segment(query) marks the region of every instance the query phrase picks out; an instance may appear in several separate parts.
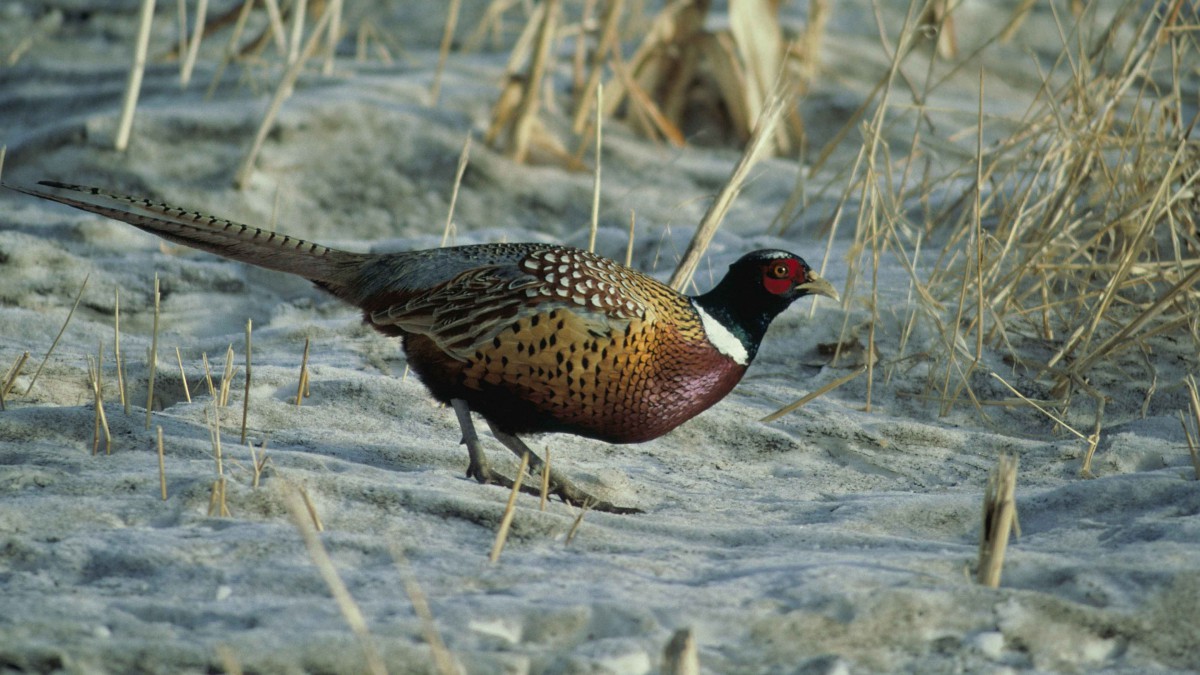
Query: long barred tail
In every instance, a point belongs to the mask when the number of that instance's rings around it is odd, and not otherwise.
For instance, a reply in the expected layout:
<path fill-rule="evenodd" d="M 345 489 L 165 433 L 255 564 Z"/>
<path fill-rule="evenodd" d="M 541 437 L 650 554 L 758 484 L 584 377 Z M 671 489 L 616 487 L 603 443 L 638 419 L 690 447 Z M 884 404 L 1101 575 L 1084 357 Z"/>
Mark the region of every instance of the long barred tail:
<path fill-rule="evenodd" d="M 355 277 L 361 267 L 371 256 L 343 251 L 193 211 L 134 197 L 112 194 L 98 188 L 66 184 L 52 181 L 42 181 L 38 184 L 48 189 L 3 185 L 11 189 L 125 222 L 168 240 L 260 267 L 295 274 L 327 286 L 338 286 Z"/>

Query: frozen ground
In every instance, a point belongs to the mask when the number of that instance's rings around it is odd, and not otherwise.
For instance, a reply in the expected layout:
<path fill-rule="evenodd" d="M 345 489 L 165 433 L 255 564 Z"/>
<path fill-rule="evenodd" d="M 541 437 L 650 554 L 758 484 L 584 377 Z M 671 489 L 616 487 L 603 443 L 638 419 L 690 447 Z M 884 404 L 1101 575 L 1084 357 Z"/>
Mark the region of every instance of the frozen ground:
<path fill-rule="evenodd" d="M 567 436 L 534 438 L 534 449 L 550 448 L 555 464 L 609 499 L 645 509 L 634 517 L 589 513 L 569 544 L 574 509 L 523 497 L 500 563 L 486 561 L 508 493 L 468 481 L 456 423 L 406 372 L 396 342 L 363 328 L 356 314 L 298 280 L 174 248 L 123 225 L 9 193 L 0 194 L 0 369 L 32 352 L 0 419 L 0 664 L 5 672 L 215 672 L 237 662 L 248 672 L 362 672 L 364 656 L 288 516 L 285 496 L 303 486 L 327 528 L 321 536 L 391 672 L 431 672 L 429 650 L 403 582 L 409 568 L 452 655 L 468 673 L 636 673 L 658 671 L 663 647 L 678 628 L 693 629 L 704 672 L 1183 672 L 1200 665 L 1200 498 L 1176 414 L 1184 399 L 1165 394 L 1142 416 L 1139 398 L 1114 401 L 1091 481 L 1078 478 L 1083 444 L 1025 408 L 1000 409 L 986 425 L 965 405 L 944 416 L 921 400 L 929 366 L 915 358 L 875 381 L 870 412 L 862 377 L 769 425 L 759 418 L 849 371 L 825 365 L 815 346 L 866 317 L 862 299 L 803 301 L 776 322 L 749 376 L 727 400 L 665 437 L 639 446 L 611 446 Z M 277 71 L 232 69 L 211 100 L 203 97 L 220 45 L 200 61 L 194 86 L 180 92 L 175 64 L 151 65 L 129 152 L 111 151 L 137 3 L 105 3 L 62 2 L 62 27 L 0 73 L 0 143 L 8 144 L 5 181 L 68 180 L 149 196 L 247 222 L 267 225 L 278 204 L 278 230 L 355 250 L 437 246 L 462 141 L 485 127 L 505 52 L 451 57 L 440 107 L 425 106 L 442 18 L 408 16 L 424 3 L 383 3 L 376 18 L 407 50 L 395 66 L 340 59 L 333 77 L 302 77 L 244 192 L 229 187 L 265 107 Z M 730 149 L 674 149 L 635 138 L 614 125 L 606 131 L 600 252 L 622 257 L 629 210 L 638 213 L 634 266 L 666 277 L 738 154 Z M 585 242 L 592 177 L 551 168 L 517 166 L 476 142 L 457 207 L 458 243 L 528 239 Z M 781 239 L 764 233 L 797 179 L 794 160 L 760 164 L 696 277 L 702 290 L 741 252 L 768 245 L 793 249 L 819 264 L 826 247 L 816 227 L 833 211 L 840 188 L 813 198 L 802 222 Z M 873 21 L 858 3 L 835 3 L 821 81 L 804 106 L 809 133 L 828 138 L 863 98 L 886 65 Z M 266 445 L 269 464 L 257 489 L 251 486 L 249 450 L 236 442 L 242 404 L 241 374 L 221 415 L 230 518 L 207 515 L 214 470 L 200 355 L 221 366 L 229 343 L 242 364 L 245 320 L 255 323 L 249 439 Z M 1018 455 L 1020 538 L 1012 543 L 999 590 L 973 583 L 983 486 L 1001 452 Z M 1043 7 L 1013 44 L 990 51 L 987 108 L 1001 120 L 1033 95 L 1032 56 L 1058 53 L 1058 34 Z M 911 308 L 908 276 L 894 259 L 883 260 L 878 338 L 883 363 L 894 357 Z M 160 500 L 156 453 L 144 413 L 154 274 L 163 287 L 155 424 L 163 427 L 169 498 Z M 102 340 L 112 455 L 91 453 L 94 414 L 85 361 Z M 975 119 L 977 68 L 972 65 L 935 105 L 946 124 Z M 0 5 L 0 50 L 21 36 L 45 8 L 11 0 Z M 132 412 L 116 403 L 112 315 L 118 287 Z M 958 24 L 964 44 L 995 28 L 1009 10 L 967 1 Z M 30 375 L 56 335 L 85 276 L 90 278 L 79 308 L 31 392 Z M 311 338 L 311 395 L 299 409 L 292 404 L 305 337 Z M 823 182 L 852 165 L 859 140 L 851 138 L 826 167 Z M 842 288 L 849 241 L 838 239 L 826 275 Z M 173 40 L 174 17 L 157 18 L 154 52 Z M 940 349 L 929 330 L 917 329 L 906 353 Z M 194 401 L 186 404 L 174 349 L 179 348 Z M 482 3 L 470 3 L 462 23 L 473 26 Z M 507 453 L 487 437 L 494 459 L 508 462 Z M 1166 372 L 1178 384 L 1188 365 Z"/>

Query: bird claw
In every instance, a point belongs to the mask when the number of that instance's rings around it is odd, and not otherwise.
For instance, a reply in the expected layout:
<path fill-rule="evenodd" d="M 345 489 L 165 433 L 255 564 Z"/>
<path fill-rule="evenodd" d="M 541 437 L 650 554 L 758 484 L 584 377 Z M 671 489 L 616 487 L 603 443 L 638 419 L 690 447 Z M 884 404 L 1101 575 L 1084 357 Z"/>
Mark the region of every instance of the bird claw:
<path fill-rule="evenodd" d="M 466 475 L 482 484 L 495 484 L 511 489 L 515 481 L 492 471 L 474 428 L 466 402 L 459 399 L 452 399 L 451 403 L 456 413 L 463 433 L 461 444 L 468 446 L 469 461 Z M 550 474 L 548 493 L 559 497 L 563 502 L 580 508 L 618 514 L 633 514 L 644 512 L 636 508 L 616 506 L 610 502 L 598 499 L 581 489 L 560 473 L 548 468 Z M 517 456 L 528 454 L 530 471 L 547 470 L 546 464 L 516 436 L 504 432 L 488 421 L 494 435 Z M 520 487 L 524 493 L 541 496 L 540 488 L 526 483 Z"/>
<path fill-rule="evenodd" d="M 607 501 L 599 499 L 553 472 L 547 494 L 558 497 L 565 503 L 578 508 L 616 514 L 641 514 L 643 510 L 637 508 L 619 506 Z M 514 480 L 489 468 L 486 463 L 481 467 L 472 462 L 467 468 L 467 477 L 472 478 L 482 484 L 490 484 L 512 489 Z M 540 485 L 534 485 L 524 481 L 520 488 L 521 492 L 535 496 L 541 496 Z"/>
<path fill-rule="evenodd" d="M 466 472 L 466 476 L 473 479 L 482 484 L 486 484 L 494 482 L 494 474 L 486 464 L 473 461 L 471 461 Z"/>
<path fill-rule="evenodd" d="M 551 481 L 549 493 L 558 496 L 562 501 L 578 508 L 617 514 L 637 514 L 644 513 L 643 510 L 633 507 L 622 507 L 607 501 L 598 499 L 586 491 L 579 488 L 569 481 L 551 471 Z"/>

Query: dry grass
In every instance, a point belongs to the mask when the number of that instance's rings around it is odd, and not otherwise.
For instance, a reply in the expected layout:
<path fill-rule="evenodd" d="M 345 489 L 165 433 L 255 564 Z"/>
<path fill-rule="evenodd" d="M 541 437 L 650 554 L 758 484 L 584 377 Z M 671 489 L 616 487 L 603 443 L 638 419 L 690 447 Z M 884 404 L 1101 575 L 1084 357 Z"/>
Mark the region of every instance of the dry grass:
<path fill-rule="evenodd" d="M 295 403 L 296 407 L 301 407 L 304 398 L 308 395 L 309 389 L 309 378 L 308 361 L 310 350 L 310 338 L 306 336 L 305 341 L 299 375 Z"/>
<path fill-rule="evenodd" d="M 148 379 L 146 413 L 146 429 L 150 430 L 154 396 L 154 388 L 156 377 L 161 302 L 160 281 L 157 272 L 154 277 L 153 294 L 152 342 L 148 358 Z"/>
<path fill-rule="evenodd" d="M 28 359 L 29 355 L 29 351 L 24 351 L 14 362 L 5 374 L 4 378 L 0 380 L 0 411 L 5 409 L 5 400 L 11 391 L 20 372 L 25 363 Z"/>
<path fill-rule="evenodd" d="M 548 500 L 551 472 L 551 452 L 548 446 L 543 453 L 543 464 L 541 473 L 541 477 L 539 501 L 539 510 L 545 512 Z"/>
<path fill-rule="evenodd" d="M 165 457 L 162 426 L 156 426 L 156 444 L 161 497 L 164 502 L 168 499 L 168 495 L 165 466 Z"/>
<path fill-rule="evenodd" d="M 757 161 L 767 155 L 776 136 L 775 132 L 784 113 L 786 103 L 792 98 L 781 88 L 775 94 L 761 116 L 739 162 L 735 166 L 730 177 L 710 205 L 699 225 L 668 285 L 682 292 L 691 282 L 695 271 L 709 244 L 743 185 L 751 169 Z"/>
<path fill-rule="evenodd" d="M 190 403 L 191 401 L 190 389 L 187 380 L 186 372 L 182 360 L 181 350 L 176 346 L 177 364 L 179 367 L 181 378 L 181 382 L 185 397 L 186 402 Z"/>
<path fill-rule="evenodd" d="M 784 406 L 759 420 L 765 424 L 774 421 L 798 409 L 813 400 L 835 389 L 860 376 L 867 371 L 867 366 L 862 366 L 848 374 L 829 382 L 792 403 Z"/>
<path fill-rule="evenodd" d="M 711 33 L 705 26 L 710 4 L 705 0 L 675 0 L 660 10 L 653 20 L 643 25 L 628 18 L 623 0 L 608 0 L 598 21 L 591 15 L 597 3 L 584 3 L 580 15 L 573 15 L 579 7 L 551 1 L 537 4 L 526 17 L 524 31 L 513 47 L 505 80 L 493 109 L 487 142 L 519 161 L 553 162 L 570 169 L 578 169 L 601 118 L 618 116 L 649 137 L 683 146 L 689 120 L 696 119 L 695 98 L 704 97 L 710 108 L 700 118 L 720 109 L 725 118 L 698 133 L 747 143 L 777 89 L 791 91 L 792 97 L 817 75 L 815 67 L 801 68 L 802 62 L 816 52 L 793 49 L 778 17 L 779 3 L 734 3 L 730 9 L 730 29 Z M 574 96 L 571 129 L 578 143 L 573 157 L 565 154 L 558 139 L 537 116 L 546 95 L 543 80 L 554 76 L 548 50 L 555 39 L 571 37 L 575 40 L 572 86 Z M 790 152 L 799 146 L 804 130 L 796 109 L 788 106 L 785 123 L 774 129 L 772 151 Z M 514 3 L 494 2 L 467 45 L 472 49 Z M 818 20 L 804 37 L 810 45 L 818 46 L 828 12 L 816 12 Z M 621 45 L 635 41 L 641 44 L 626 61 Z M 603 85 L 611 94 L 602 102 L 597 93 Z M 588 121 L 593 110 L 597 121 Z"/>
<path fill-rule="evenodd" d="M 246 354 L 245 365 L 244 391 L 240 435 L 240 443 L 245 444 L 247 431 L 248 413 L 250 397 L 252 366 L 251 368 L 252 357 L 252 323 L 250 319 L 247 319 L 245 331 Z"/>
<path fill-rule="evenodd" d="M 513 51 L 503 89 L 493 109 L 492 121 L 485 136 L 487 143 L 502 150 L 516 162 L 526 162 L 536 150 L 538 158 L 548 156 L 564 164 L 569 163 L 569 158 L 552 135 L 547 132 L 538 117 L 543 98 L 543 83 L 552 59 L 552 46 L 555 40 L 559 20 L 560 6 L 559 0 L 547 0 L 538 5 L 531 16 L 524 34 Z M 519 74 L 517 64 L 524 62 L 528 54 L 527 70 Z"/>
<path fill-rule="evenodd" d="M 441 87 L 441 79 L 449 53 L 451 44 L 457 25 L 462 0 L 449 0 L 447 7 L 447 17 L 441 42 L 430 95 L 430 106 L 436 106 L 439 102 Z"/>
<path fill-rule="evenodd" d="M 302 33 L 302 16 L 298 16 L 294 24 L 292 53 L 288 60 L 288 65 L 276 86 L 274 95 L 248 151 L 235 175 L 233 183 L 235 188 L 242 189 L 248 185 L 259 153 L 268 135 L 283 104 L 290 96 L 306 61 L 314 55 L 321 39 L 329 29 L 334 16 L 339 10 L 335 7 L 327 7 L 311 31 L 302 48 L 299 46 Z M 299 0 L 296 7 L 303 8 L 306 3 Z"/>
<path fill-rule="evenodd" d="M 83 293 L 87 286 L 90 275 L 84 277 L 84 279 L 74 300 L 72 307 L 38 367 L 35 371 L 24 393 L 27 397 L 28 396 L 42 371 L 58 344 L 62 336 L 66 330 L 81 300 Z M 15 379 L 15 371 L 10 379 Z"/>
<path fill-rule="evenodd" d="M 456 171 L 441 242 L 442 247 L 447 246 L 453 239 L 456 230 L 453 219 L 464 175 L 469 162 L 472 140 L 469 134 L 465 141 L 458 160 Z"/>
<path fill-rule="evenodd" d="M 978 583 L 991 587 L 998 587 L 1009 538 L 1015 526 L 1019 537 L 1019 528 L 1016 524 L 1015 488 L 1018 459 L 1002 454 L 997 466 L 989 475 L 983 503 L 983 516 L 977 575 Z"/>
<path fill-rule="evenodd" d="M 92 391 L 95 414 L 94 435 L 93 439 L 92 454 L 98 454 L 101 435 L 105 442 L 105 455 L 111 455 L 112 445 L 112 438 L 104 408 L 102 372 L 103 366 L 103 342 L 99 342 L 98 351 L 95 360 L 89 354 L 87 358 L 89 384 Z"/>
<path fill-rule="evenodd" d="M 885 382 L 894 366 L 916 356 L 933 362 L 922 396 L 936 400 L 943 415 L 962 403 L 973 407 L 985 422 L 993 369 L 1012 368 L 1020 386 L 1037 388 L 1046 408 L 1064 419 L 1086 413 L 1100 429 L 1105 404 L 1132 381 L 1151 382 L 1140 410 L 1148 410 L 1151 396 L 1181 383 L 1159 384 L 1159 373 L 1150 355 L 1170 344 L 1194 364 L 1200 341 L 1200 298 L 1193 289 L 1200 277 L 1196 190 L 1200 181 L 1200 152 L 1193 139 L 1195 121 L 1180 94 L 1197 46 L 1195 35 L 1157 17 L 1178 4 L 1155 2 L 1150 11 L 1130 1 L 1099 27 L 1092 12 L 1083 12 L 1077 25 L 1060 24 L 1063 48 L 1057 64 L 1040 75 L 1043 85 L 1020 120 L 993 118 L 982 108 L 989 74 L 981 67 L 975 123 L 949 131 L 932 123 L 922 103 L 938 96 L 940 87 L 967 68 L 977 68 L 1000 34 L 935 78 L 931 65 L 924 83 L 914 82 L 906 70 L 923 67 L 913 61 L 934 58 L 915 48 L 917 13 L 911 11 L 899 44 L 882 43 L 893 65 L 845 128 L 816 157 L 814 172 L 832 155 L 833 147 L 857 128 L 867 138 L 851 171 L 834 179 L 845 188 L 829 223 L 829 243 L 857 204 L 845 295 L 858 294 L 868 311 L 866 349 L 873 354 L 883 316 L 878 274 L 882 261 L 890 255 L 909 273 L 915 309 L 906 319 L 900 346 L 885 345 Z M 907 352 L 907 339 L 918 322 L 940 335 L 940 348 L 918 356 Z M 912 153 L 898 158 L 887 141 L 911 123 Z M 785 227 L 807 197 L 805 185 L 780 215 Z M 860 328 L 846 315 L 841 340 Z M 867 371 L 869 409 L 876 372 Z M 1196 21 L 1194 12 L 1176 22 Z"/>
<path fill-rule="evenodd" d="M 224 469 L 223 450 L 221 440 L 220 410 L 215 401 L 211 408 L 211 416 L 208 409 L 205 410 L 205 417 L 209 430 L 213 457 L 215 464 L 216 478 L 211 489 L 208 516 L 231 517 L 226 498 L 226 477 Z"/>
<path fill-rule="evenodd" d="M 225 357 L 225 361 L 216 398 L 218 407 L 226 407 L 228 404 L 235 373 L 235 354 L 232 345 L 228 345 Z"/>
<path fill-rule="evenodd" d="M 293 523 L 300 534 L 311 559 L 328 587 L 344 619 L 359 641 L 366 663 L 367 671 L 376 675 L 387 673 L 386 665 L 378 651 L 369 630 L 365 617 L 338 573 L 329 554 L 319 536 L 319 530 L 312 526 L 311 513 L 306 506 L 309 502 L 306 494 L 299 490 L 290 490 L 283 499 Z"/>
<path fill-rule="evenodd" d="M 130 401 L 128 396 L 124 371 L 124 363 L 121 348 L 120 313 L 120 299 L 119 288 L 115 288 L 114 293 L 114 357 L 117 380 L 117 384 L 120 402 L 127 416 L 130 412 Z"/>
<path fill-rule="evenodd" d="M 529 465 L 530 457 L 527 451 L 522 457 L 518 470 L 514 478 L 511 492 L 498 528 L 493 547 L 489 555 L 489 560 L 492 564 L 497 562 L 506 542 L 510 527 L 515 514 L 515 506 L 522 482 Z"/>
<path fill-rule="evenodd" d="M 1189 375 L 1185 381 L 1189 396 L 1189 406 L 1193 422 L 1197 431 L 1193 433 L 1182 410 L 1180 413 L 1180 418 L 1187 442 L 1190 457 L 1192 462 L 1195 480 L 1200 480 L 1200 439 L 1200 401 L 1200 396 L 1194 376 Z"/>
<path fill-rule="evenodd" d="M 441 675 L 458 675 L 461 671 L 445 644 L 438 629 L 425 594 L 421 588 L 409 562 L 402 549 L 398 545 L 392 544 L 391 553 L 403 582 L 405 590 L 421 623 L 423 637 L 430 648 L 436 670 Z"/>
<path fill-rule="evenodd" d="M 266 467 L 270 461 L 270 457 L 266 451 L 266 441 L 264 440 L 262 444 L 257 450 L 253 444 L 247 444 L 251 455 L 251 468 L 252 476 L 251 487 L 257 489 L 260 485 L 262 476 Z"/>
<path fill-rule="evenodd" d="M 119 152 L 124 152 L 127 148 L 131 136 L 133 121 L 147 58 L 149 39 L 155 3 L 154 0 L 142 0 L 140 5 L 138 30 L 135 42 L 135 56 L 129 72 L 117 133 L 114 142 L 114 148 Z"/>
<path fill-rule="evenodd" d="M 691 628 L 683 628 L 675 632 L 670 640 L 664 648 L 662 664 L 660 671 L 663 675 L 699 675 L 700 670 L 696 639 Z"/>

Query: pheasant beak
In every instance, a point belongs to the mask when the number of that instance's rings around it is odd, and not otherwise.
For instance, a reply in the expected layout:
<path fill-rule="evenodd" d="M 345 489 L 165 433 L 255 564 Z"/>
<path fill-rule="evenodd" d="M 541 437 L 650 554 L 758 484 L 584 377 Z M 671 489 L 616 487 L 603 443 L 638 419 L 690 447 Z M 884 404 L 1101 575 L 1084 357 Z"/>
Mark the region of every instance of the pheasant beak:
<path fill-rule="evenodd" d="M 810 271 L 806 275 L 807 279 L 805 283 L 799 284 L 796 288 L 809 294 L 826 296 L 836 301 L 840 301 L 840 297 L 837 291 L 830 282 L 819 276 L 815 273 Z"/>

